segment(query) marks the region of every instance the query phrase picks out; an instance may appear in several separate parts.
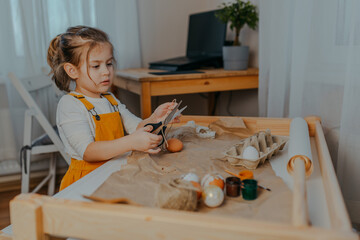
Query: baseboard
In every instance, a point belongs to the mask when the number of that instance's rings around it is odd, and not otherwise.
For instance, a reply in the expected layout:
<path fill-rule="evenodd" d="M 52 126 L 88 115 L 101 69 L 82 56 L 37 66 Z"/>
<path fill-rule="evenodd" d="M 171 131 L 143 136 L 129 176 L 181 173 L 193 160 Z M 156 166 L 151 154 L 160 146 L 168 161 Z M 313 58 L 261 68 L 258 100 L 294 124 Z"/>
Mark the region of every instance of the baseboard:
<path fill-rule="evenodd" d="M 19 173 L 21 172 L 20 166 L 17 160 L 13 159 L 8 159 L 10 160 L 4 160 L 0 161 L 0 176 L 7 175 L 9 175 Z"/>
<path fill-rule="evenodd" d="M 8 160 L 4 160 L 0 161 L 0 177 L 10 175 L 14 175 L 22 172 L 21 171 L 21 170 L 19 162 L 15 159 L 10 159 Z M 31 172 L 33 172 L 45 170 L 49 169 L 49 159 L 50 155 L 48 154 L 41 154 L 36 156 L 35 155 L 32 159 L 31 164 Z M 69 166 L 68 165 L 61 157 L 57 157 L 57 168 L 61 168 Z"/>
<path fill-rule="evenodd" d="M 22 174 L 19 173 L 15 174 L 3 176 L 0 176 L 0 192 L 12 191 L 17 190 L 21 190 L 21 175 Z M 30 180 L 30 189 L 34 188 L 35 186 L 41 182 L 43 178 L 47 176 L 48 172 L 49 171 L 43 170 L 39 171 L 35 171 L 31 173 Z M 57 168 L 56 181 L 59 185 L 62 178 L 67 170 L 67 168 Z"/>

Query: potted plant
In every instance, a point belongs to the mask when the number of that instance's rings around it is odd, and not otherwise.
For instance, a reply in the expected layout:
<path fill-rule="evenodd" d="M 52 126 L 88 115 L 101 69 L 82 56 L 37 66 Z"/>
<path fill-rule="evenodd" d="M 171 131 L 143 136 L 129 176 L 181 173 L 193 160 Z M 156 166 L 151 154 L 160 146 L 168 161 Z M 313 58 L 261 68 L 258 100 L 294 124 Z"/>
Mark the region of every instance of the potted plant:
<path fill-rule="evenodd" d="M 255 30 L 257 26 L 259 18 L 258 17 L 257 7 L 250 2 L 249 1 L 245 2 L 241 0 L 237 0 L 232 3 L 223 3 L 221 9 L 215 14 L 218 19 L 224 23 L 230 22 L 230 29 L 233 30 L 235 29 L 235 38 L 232 46 L 223 46 L 223 50 L 224 70 L 244 70 L 248 68 L 249 46 L 242 46 L 239 40 L 240 31 L 246 23 L 251 29 Z"/>

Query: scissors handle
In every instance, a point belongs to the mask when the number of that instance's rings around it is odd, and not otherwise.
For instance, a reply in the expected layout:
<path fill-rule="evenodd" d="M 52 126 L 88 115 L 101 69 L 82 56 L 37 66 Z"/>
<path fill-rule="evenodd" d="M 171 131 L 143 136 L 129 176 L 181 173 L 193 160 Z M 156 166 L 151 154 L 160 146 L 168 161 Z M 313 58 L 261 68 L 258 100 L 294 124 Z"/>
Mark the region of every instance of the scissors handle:
<path fill-rule="evenodd" d="M 149 125 L 153 127 L 152 131 L 151 129 L 151 133 L 152 133 L 159 128 L 162 124 L 161 120 L 160 122 L 156 123 L 149 123 L 143 126 L 145 127 Z"/>
<path fill-rule="evenodd" d="M 149 125 L 150 125 L 154 128 L 151 130 L 151 134 L 152 133 L 161 126 L 162 126 L 162 122 L 158 122 L 160 123 L 149 123 L 143 126 L 145 127 Z M 157 146 L 160 147 L 164 142 L 164 138 L 162 134 L 163 132 L 165 135 L 165 131 L 167 127 L 165 125 L 164 127 L 163 125 L 162 130 L 160 130 L 157 134 L 157 135 L 161 135 L 162 137 L 162 139 L 159 145 Z"/>

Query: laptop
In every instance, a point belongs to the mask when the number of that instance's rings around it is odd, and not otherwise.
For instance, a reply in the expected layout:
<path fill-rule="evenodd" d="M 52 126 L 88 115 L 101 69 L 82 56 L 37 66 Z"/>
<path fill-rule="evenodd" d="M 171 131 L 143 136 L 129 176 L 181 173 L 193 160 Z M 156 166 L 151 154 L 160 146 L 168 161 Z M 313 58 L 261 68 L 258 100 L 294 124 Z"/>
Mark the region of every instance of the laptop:
<path fill-rule="evenodd" d="M 186 56 L 178 57 L 149 63 L 149 69 L 157 69 L 173 71 L 191 70 L 206 66 L 221 67 L 222 65 L 222 47 L 225 43 L 227 25 L 219 21 L 215 16 L 216 10 L 192 14 L 189 17 L 188 35 Z"/>

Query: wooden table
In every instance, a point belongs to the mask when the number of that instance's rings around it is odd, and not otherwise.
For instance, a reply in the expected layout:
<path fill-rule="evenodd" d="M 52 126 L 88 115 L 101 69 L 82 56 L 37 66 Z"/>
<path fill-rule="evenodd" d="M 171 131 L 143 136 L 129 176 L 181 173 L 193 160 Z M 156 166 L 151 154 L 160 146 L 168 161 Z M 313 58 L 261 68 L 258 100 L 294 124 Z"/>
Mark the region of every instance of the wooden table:
<path fill-rule="evenodd" d="M 146 118 L 150 116 L 152 112 L 151 105 L 151 96 L 158 96 L 195 93 L 212 92 L 236 90 L 249 89 L 258 89 L 258 69 L 253 68 L 243 71 L 227 71 L 222 69 L 204 70 L 200 70 L 205 73 L 190 74 L 160 75 L 149 74 L 149 72 L 161 71 L 162 70 L 139 69 L 133 69 L 119 70 L 114 81 L 114 86 L 140 95 L 141 111 L 141 117 Z M 209 101 L 210 109 L 213 104 L 214 98 L 210 97 Z"/>

